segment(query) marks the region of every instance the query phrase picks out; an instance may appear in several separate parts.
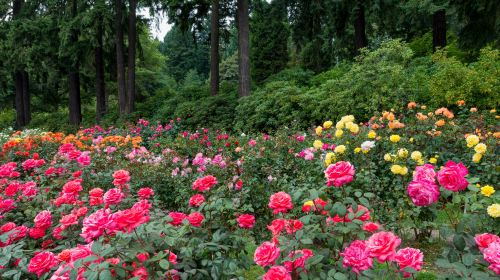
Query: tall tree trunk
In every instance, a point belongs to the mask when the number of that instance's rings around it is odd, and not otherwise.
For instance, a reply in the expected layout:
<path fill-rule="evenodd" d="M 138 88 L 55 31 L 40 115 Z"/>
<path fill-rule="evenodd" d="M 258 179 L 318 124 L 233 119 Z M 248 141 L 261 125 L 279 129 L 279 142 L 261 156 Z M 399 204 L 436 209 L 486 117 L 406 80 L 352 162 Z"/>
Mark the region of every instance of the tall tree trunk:
<path fill-rule="evenodd" d="M 97 45 L 94 50 L 95 58 L 95 65 L 96 77 L 95 81 L 96 99 L 96 121 L 99 122 L 106 113 L 106 104 L 105 81 L 104 65 L 103 52 L 103 30 L 102 21 L 99 17 L 97 24 L 96 37 L 97 35 Z"/>
<path fill-rule="evenodd" d="M 444 9 L 443 10 L 439 10 L 434 13 L 433 16 L 433 48 L 434 52 L 437 48 L 442 48 L 446 46 L 446 13 Z"/>
<path fill-rule="evenodd" d="M 238 54 L 239 62 L 239 96 L 246 96 L 250 95 L 250 71 L 249 48 L 249 9 L 248 0 L 237 0 L 238 22 L 238 32 L 239 50 Z"/>
<path fill-rule="evenodd" d="M 22 71 L 22 77 L 23 77 L 22 81 L 23 97 L 24 117 L 25 124 L 29 124 L 31 120 L 30 98 L 29 85 L 29 75 L 26 71 Z"/>
<path fill-rule="evenodd" d="M 211 27 L 211 32 L 210 36 L 211 40 L 210 59 L 210 92 L 212 96 L 217 95 L 219 90 L 219 37 L 220 39 L 219 32 L 219 0 L 212 0 Z"/>
<path fill-rule="evenodd" d="M 79 125 L 82 119 L 81 110 L 80 90 L 79 69 L 79 61 L 78 54 L 75 54 L 76 56 L 74 64 L 70 66 L 68 73 L 69 99 L 69 118 L 70 124 L 75 125 Z M 78 40 L 78 31 L 72 26 L 70 41 L 71 39 L 71 44 L 76 44 Z M 71 13 L 74 18 L 77 14 L 77 0 L 72 1 Z"/>
<path fill-rule="evenodd" d="M 367 39 L 365 29 L 365 15 L 364 8 L 363 4 L 359 4 L 356 10 L 355 15 L 354 30 L 355 28 L 355 43 L 356 53 L 359 53 L 359 50 L 367 46 Z"/>
<path fill-rule="evenodd" d="M 115 11 L 116 15 L 115 22 L 115 29 L 116 35 L 115 39 L 116 49 L 117 75 L 118 94 L 120 115 L 124 115 L 126 113 L 128 98 L 127 100 L 127 95 L 125 83 L 125 75 L 124 52 L 124 47 L 123 40 L 124 42 L 123 27 L 122 25 L 123 21 L 123 9 L 122 0 L 115 0 Z"/>
<path fill-rule="evenodd" d="M 136 16 L 136 12 L 137 0 L 129 0 L 129 18 L 128 41 L 128 94 L 127 92 L 128 97 L 127 112 L 130 113 L 134 111 L 134 106 L 136 91 L 135 79 L 136 77 L 136 66 L 135 62 L 136 58 L 136 43 L 137 35 Z"/>
<path fill-rule="evenodd" d="M 21 71 L 16 71 L 14 75 L 13 74 L 15 89 L 15 96 L 16 118 L 16 128 L 21 128 L 26 125 L 25 119 L 23 95 L 23 76 Z"/>

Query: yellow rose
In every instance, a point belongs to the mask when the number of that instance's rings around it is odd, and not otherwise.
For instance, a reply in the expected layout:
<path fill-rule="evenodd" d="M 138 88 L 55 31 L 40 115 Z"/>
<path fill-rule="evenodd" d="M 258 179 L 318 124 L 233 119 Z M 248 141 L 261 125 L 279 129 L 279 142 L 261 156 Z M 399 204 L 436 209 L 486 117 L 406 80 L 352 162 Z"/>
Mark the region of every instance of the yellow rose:
<path fill-rule="evenodd" d="M 415 138 L 410 138 L 409 141 L 411 143 L 413 143 L 414 139 Z"/>
<path fill-rule="evenodd" d="M 325 159 L 325 163 L 327 166 L 331 164 L 334 159 L 335 161 L 335 154 L 331 152 L 330 152 L 326 154 Z"/>
<path fill-rule="evenodd" d="M 344 145 L 338 145 L 340 146 L 336 146 L 334 150 L 335 153 L 342 154 L 346 151 L 346 146 Z"/>
<path fill-rule="evenodd" d="M 340 121 L 336 123 L 336 129 L 343 129 L 345 126 L 344 122 L 342 121 Z"/>
<path fill-rule="evenodd" d="M 319 136 L 321 136 L 323 129 L 321 126 L 318 126 L 315 130 L 316 134 Z"/>
<path fill-rule="evenodd" d="M 356 134 L 359 132 L 359 126 L 357 124 L 353 124 L 349 129 L 351 133 Z"/>
<path fill-rule="evenodd" d="M 396 143 L 400 141 L 400 136 L 398 135 L 391 135 L 389 139 L 390 139 L 391 142 Z"/>
<path fill-rule="evenodd" d="M 479 163 L 481 160 L 483 155 L 479 153 L 475 153 L 472 158 L 472 161 L 475 163 Z"/>
<path fill-rule="evenodd" d="M 481 188 L 481 192 L 484 196 L 489 197 L 494 193 L 495 193 L 495 189 L 491 186 L 489 185 L 487 185 Z"/>
<path fill-rule="evenodd" d="M 400 174 L 402 170 L 402 167 L 399 165 L 392 165 L 391 168 L 391 172 L 395 174 Z"/>
<path fill-rule="evenodd" d="M 500 204 L 492 204 L 487 208 L 487 212 L 491 217 L 496 218 L 500 217 Z"/>
<path fill-rule="evenodd" d="M 484 143 L 481 143 L 477 144 L 474 148 L 475 152 L 481 154 L 485 154 L 487 149 L 487 147 Z"/>
<path fill-rule="evenodd" d="M 399 174 L 404 176 L 405 175 L 408 173 L 408 168 L 406 167 L 402 167 Z"/>
<path fill-rule="evenodd" d="M 424 165 L 425 163 L 426 162 L 422 159 L 420 159 L 417 161 L 417 165 Z"/>
<path fill-rule="evenodd" d="M 352 122 L 346 122 L 345 124 L 345 128 L 350 130 L 351 129 L 353 125 L 356 125 Z"/>
<path fill-rule="evenodd" d="M 354 150 L 355 153 L 359 153 L 361 150 L 361 148 L 360 147 L 356 147 Z"/>
<path fill-rule="evenodd" d="M 384 160 L 389 162 L 392 161 L 392 156 L 388 153 L 387 152 L 384 156 Z"/>
<path fill-rule="evenodd" d="M 398 150 L 398 153 L 397 153 L 400 158 L 406 158 L 408 155 L 408 150 L 404 148 L 402 148 Z"/>
<path fill-rule="evenodd" d="M 468 147 L 470 148 L 478 144 L 480 140 L 478 136 L 473 134 L 472 134 L 468 136 L 467 135 L 466 142 Z"/>
<path fill-rule="evenodd" d="M 370 130 L 367 136 L 369 139 L 374 139 L 377 135 L 375 131 L 374 130 Z"/>
<path fill-rule="evenodd" d="M 414 161 L 418 161 L 417 162 L 422 159 L 422 153 L 418 151 L 414 151 L 411 153 L 411 157 Z"/>
<path fill-rule="evenodd" d="M 317 149 L 320 149 L 323 145 L 322 141 L 318 140 L 315 140 L 313 143 L 313 147 Z"/>
<path fill-rule="evenodd" d="M 329 129 L 331 126 L 332 128 L 333 122 L 331 121 L 325 121 L 323 125 L 323 126 L 325 129 Z"/>
<path fill-rule="evenodd" d="M 342 121 L 347 122 L 354 122 L 355 119 L 353 115 L 346 115 L 348 116 L 343 116 L 341 119 Z"/>
<path fill-rule="evenodd" d="M 343 134 L 343 130 L 339 129 L 338 128 L 335 132 L 335 137 L 340 138 L 341 138 Z"/>
<path fill-rule="evenodd" d="M 307 201 L 302 205 L 307 206 L 312 206 L 310 207 L 314 206 L 314 202 L 311 200 Z"/>
<path fill-rule="evenodd" d="M 433 157 L 429 159 L 429 162 L 433 164 L 436 164 L 437 162 L 437 158 Z"/>

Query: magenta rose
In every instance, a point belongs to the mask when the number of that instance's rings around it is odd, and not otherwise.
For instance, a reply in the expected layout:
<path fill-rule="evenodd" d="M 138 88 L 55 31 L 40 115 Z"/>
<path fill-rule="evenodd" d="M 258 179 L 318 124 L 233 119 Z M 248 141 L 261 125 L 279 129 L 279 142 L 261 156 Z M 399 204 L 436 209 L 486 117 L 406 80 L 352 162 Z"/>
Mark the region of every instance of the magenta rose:
<path fill-rule="evenodd" d="M 500 275 L 500 241 L 490 243 L 488 247 L 487 248 L 483 250 L 483 256 L 486 261 L 490 263 L 490 265 L 488 268 L 494 272 L 498 275 Z"/>
<path fill-rule="evenodd" d="M 371 257 L 377 258 L 380 262 L 391 261 L 396 253 L 396 248 L 401 244 L 401 239 L 391 232 L 379 232 L 372 235 L 367 241 L 367 248 L 369 252 Z"/>
<path fill-rule="evenodd" d="M 461 163 L 456 164 L 456 163 L 452 161 L 448 161 L 442 169 L 437 174 L 439 184 L 446 189 L 451 191 L 456 192 L 463 190 L 467 187 L 468 183 L 467 179 L 465 177 L 468 173 L 468 169 Z"/>
<path fill-rule="evenodd" d="M 341 161 L 334 164 L 329 165 L 324 172 L 327 179 L 327 186 L 332 186 L 339 187 L 348 183 L 352 181 L 355 173 L 355 170 L 351 163 L 343 161 Z"/>
<path fill-rule="evenodd" d="M 38 213 L 34 219 L 35 227 L 42 229 L 46 229 L 52 225 L 52 217 L 51 212 L 47 210 L 44 210 L 39 213 Z"/>
<path fill-rule="evenodd" d="M 500 237 L 494 234 L 488 233 L 482 233 L 484 234 L 479 234 L 474 237 L 475 241 L 481 252 L 491 244 L 491 243 L 496 242 L 500 242 Z"/>
<path fill-rule="evenodd" d="M 426 164 L 422 166 L 417 166 L 413 175 L 413 181 L 422 181 L 435 182 L 436 174 L 435 169 L 434 171 L 434 166 L 430 164 Z"/>
<path fill-rule="evenodd" d="M 438 201 L 440 193 L 439 188 L 433 181 L 420 180 L 422 181 L 413 181 L 408 185 L 407 192 L 416 206 L 427 206 L 437 201 Z"/>

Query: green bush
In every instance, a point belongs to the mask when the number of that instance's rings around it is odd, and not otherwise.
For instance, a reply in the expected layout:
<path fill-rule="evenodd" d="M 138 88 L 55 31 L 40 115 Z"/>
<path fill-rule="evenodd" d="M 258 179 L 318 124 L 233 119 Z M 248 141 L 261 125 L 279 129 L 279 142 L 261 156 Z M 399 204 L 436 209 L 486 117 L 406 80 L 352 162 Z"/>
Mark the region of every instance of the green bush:
<path fill-rule="evenodd" d="M 15 115 L 16 113 L 14 109 L 7 109 L 0 111 L 0 129 L 4 129 L 6 128 L 13 127 L 15 124 L 15 120 L 16 116 Z"/>

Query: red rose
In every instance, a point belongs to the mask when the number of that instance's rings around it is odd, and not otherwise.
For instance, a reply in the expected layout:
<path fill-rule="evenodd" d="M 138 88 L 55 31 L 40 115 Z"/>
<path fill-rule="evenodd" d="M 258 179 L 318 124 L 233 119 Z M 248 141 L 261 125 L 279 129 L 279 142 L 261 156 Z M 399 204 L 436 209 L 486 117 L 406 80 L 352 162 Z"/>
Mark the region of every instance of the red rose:
<path fill-rule="evenodd" d="M 241 214 L 237 219 L 237 221 L 240 227 L 243 228 L 251 228 L 254 226 L 255 222 L 255 218 L 253 215 L 247 214 Z"/>
<path fill-rule="evenodd" d="M 174 220 L 170 222 L 170 224 L 175 226 L 182 225 L 184 219 L 188 218 L 187 217 L 184 213 L 178 212 L 171 212 L 170 211 L 169 216 Z"/>
<path fill-rule="evenodd" d="M 190 224 L 195 227 L 200 227 L 201 225 L 201 224 L 205 218 L 200 212 L 195 212 L 188 215 L 187 218 Z"/>
<path fill-rule="evenodd" d="M 365 224 L 364 222 L 362 229 L 369 232 L 373 232 L 377 231 L 380 227 L 381 226 L 376 223 L 372 222 L 366 222 Z"/>
<path fill-rule="evenodd" d="M 286 223 L 285 227 L 288 234 L 292 234 L 299 230 L 303 227 L 303 223 L 299 220 L 295 220 L 291 219 L 289 220 L 287 220 Z"/>
<path fill-rule="evenodd" d="M 35 227 L 43 229 L 45 229 L 51 226 L 52 224 L 52 219 L 51 212 L 47 210 L 44 210 L 37 214 L 34 220 L 35 226 Z"/>
<path fill-rule="evenodd" d="M 189 201 L 189 205 L 193 207 L 198 207 L 202 205 L 205 201 L 205 199 L 203 195 L 199 194 L 196 194 L 192 196 Z"/>
<path fill-rule="evenodd" d="M 57 265 L 58 261 L 55 255 L 51 252 L 39 252 L 35 254 L 35 255 L 30 261 L 28 267 L 28 271 L 31 273 L 35 273 L 39 277 L 43 274 L 48 272 L 52 269 L 51 268 Z"/>
<path fill-rule="evenodd" d="M 153 194 L 154 196 L 154 191 L 150 188 L 141 188 L 138 192 L 139 197 L 142 199 L 149 199 Z"/>

